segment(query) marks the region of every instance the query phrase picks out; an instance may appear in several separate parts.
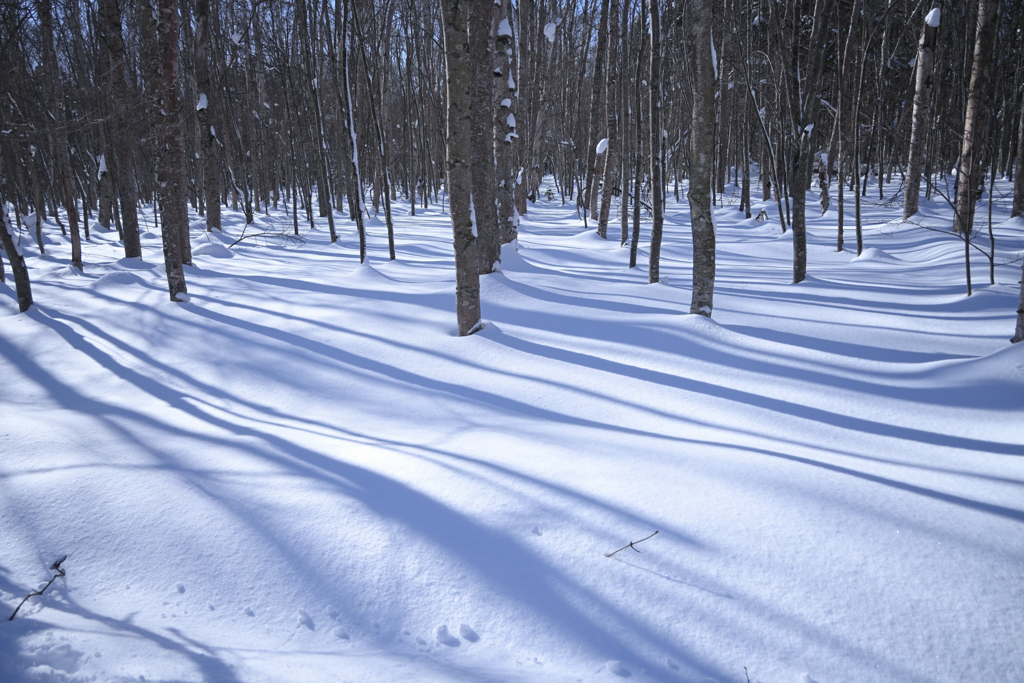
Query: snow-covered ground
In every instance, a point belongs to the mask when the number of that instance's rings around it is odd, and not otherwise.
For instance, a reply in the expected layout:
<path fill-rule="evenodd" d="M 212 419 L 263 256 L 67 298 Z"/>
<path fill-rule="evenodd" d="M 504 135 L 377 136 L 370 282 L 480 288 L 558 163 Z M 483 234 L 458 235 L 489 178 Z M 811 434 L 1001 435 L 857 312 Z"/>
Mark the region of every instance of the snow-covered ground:
<path fill-rule="evenodd" d="M 0 288 L 0 678 L 13 681 L 615 681 L 828 682 L 1021 680 L 1024 668 L 1024 344 L 1011 346 L 1024 237 L 1024 220 L 1007 221 L 1008 198 L 996 202 L 997 285 L 987 285 L 988 263 L 975 252 L 975 295 L 965 297 L 962 242 L 898 220 L 900 208 L 866 203 L 866 253 L 834 252 L 835 212 L 810 220 L 808 281 L 791 285 L 792 240 L 773 222 L 745 221 L 732 205 L 718 210 L 718 272 L 713 321 L 689 315 L 690 246 L 687 204 L 669 199 L 661 284 L 646 285 L 646 250 L 633 271 L 616 239 L 602 241 L 557 200 L 531 206 L 516 250 L 505 247 L 502 272 L 483 278 L 484 330 L 469 338 L 456 337 L 450 221 L 438 206 L 409 217 L 407 204 L 395 204 L 398 261 L 388 263 L 383 224 L 371 220 L 370 265 L 358 266 L 354 227 L 339 215 L 340 243 L 330 246 L 325 225 L 297 240 L 243 240 L 240 215 L 227 211 L 224 235 L 206 235 L 194 217 L 195 267 L 186 268 L 191 303 L 169 303 L 157 234 L 144 234 L 145 261 L 124 260 L 115 234 L 98 230 L 85 246 L 85 274 L 68 269 L 69 246 L 53 225 L 45 257 L 25 238 L 37 307 L 17 316 L 11 280 Z M 66 576 L 7 621 L 20 599 L 50 579 L 49 566 L 66 553 Z M 952 212 L 940 203 L 923 202 L 923 223 L 948 230 Z M 248 230 L 291 229 L 278 213 Z M 658 530 L 656 536 L 611 558 L 605 554 Z"/>

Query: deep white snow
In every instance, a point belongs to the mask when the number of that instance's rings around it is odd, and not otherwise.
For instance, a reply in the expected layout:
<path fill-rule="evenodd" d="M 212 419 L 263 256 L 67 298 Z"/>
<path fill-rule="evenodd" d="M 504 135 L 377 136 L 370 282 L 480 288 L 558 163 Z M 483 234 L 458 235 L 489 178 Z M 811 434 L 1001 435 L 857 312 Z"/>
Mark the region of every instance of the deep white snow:
<path fill-rule="evenodd" d="M 718 246 L 714 320 L 688 315 L 691 249 L 685 186 L 676 204 L 670 187 L 660 285 L 646 285 L 646 221 L 638 269 L 627 269 L 628 251 L 584 228 L 571 207 L 543 200 L 522 216 L 518 245 L 505 246 L 500 272 L 481 278 L 485 327 L 471 338 L 456 336 L 451 220 L 436 204 L 412 217 L 395 205 L 398 261 L 388 262 L 384 226 L 370 220 L 370 263 L 358 265 L 356 229 L 338 212 L 340 241 L 331 246 L 324 224 L 292 240 L 288 213 L 259 217 L 240 244 L 241 216 L 225 209 L 225 234 L 208 235 L 193 215 L 194 266 L 186 268 L 190 302 L 169 303 L 151 209 L 142 212 L 144 260 L 121 259 L 116 234 L 97 227 L 84 247 L 85 273 L 68 268 L 69 242 L 47 221 L 47 255 L 40 256 L 29 230 L 21 233 L 38 305 L 18 316 L 11 279 L 0 292 L 0 681 L 283 681 L 746 681 L 779 682 L 1020 680 L 1024 674 L 1024 344 L 1011 346 L 1024 221 L 1008 221 L 1008 188 L 995 200 L 997 285 L 987 285 L 987 262 L 974 253 L 975 294 L 964 296 L 962 242 L 921 226 L 950 229 L 950 208 L 924 200 L 918 225 L 899 222 L 899 209 L 865 198 L 865 254 L 834 250 L 836 213 L 808 217 L 809 278 L 791 285 L 792 242 L 780 233 L 773 202 L 755 202 L 772 220 L 743 219 L 733 187 L 715 212 Z M 53 576 L 46 568 L 66 553 L 66 575 L 6 622 L 19 600 Z M 604 555 L 658 530 L 657 536 L 610 558 Z"/>

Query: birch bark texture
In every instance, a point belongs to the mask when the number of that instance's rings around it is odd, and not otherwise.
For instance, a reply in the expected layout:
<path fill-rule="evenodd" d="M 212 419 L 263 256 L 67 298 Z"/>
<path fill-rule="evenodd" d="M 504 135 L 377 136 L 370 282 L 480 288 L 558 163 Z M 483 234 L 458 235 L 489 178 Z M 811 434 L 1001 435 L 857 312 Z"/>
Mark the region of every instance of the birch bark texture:
<path fill-rule="evenodd" d="M 473 0 L 442 0 L 441 4 L 444 24 L 445 58 L 447 81 L 447 180 L 450 213 L 452 221 L 456 271 L 456 311 L 459 336 L 468 336 L 479 327 L 481 311 L 476 227 L 473 215 L 472 184 L 470 162 L 470 142 L 472 130 L 470 46 L 468 32 L 468 9 Z"/>
<path fill-rule="evenodd" d="M 958 165 L 954 231 L 968 239 L 972 233 L 975 201 L 980 197 L 979 185 L 985 140 L 985 128 L 991 84 L 990 72 L 998 18 L 999 0 L 980 0 L 973 59 L 959 164 Z"/>
<path fill-rule="evenodd" d="M 905 221 L 918 212 L 922 168 L 924 161 L 925 142 L 927 138 L 930 119 L 930 108 L 934 78 L 933 55 L 938 36 L 941 16 L 940 10 L 937 6 L 927 14 L 919 44 L 916 65 L 916 81 L 912 120 L 912 128 L 907 167 L 906 184 L 904 197 L 903 220 Z"/>

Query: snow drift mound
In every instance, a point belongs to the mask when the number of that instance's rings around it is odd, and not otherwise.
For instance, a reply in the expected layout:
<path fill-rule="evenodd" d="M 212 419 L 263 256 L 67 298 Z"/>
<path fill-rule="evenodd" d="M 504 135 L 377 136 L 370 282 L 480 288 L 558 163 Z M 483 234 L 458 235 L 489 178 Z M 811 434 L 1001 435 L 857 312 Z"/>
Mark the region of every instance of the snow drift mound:
<path fill-rule="evenodd" d="M 105 274 L 92 283 L 92 286 L 97 289 L 101 289 L 113 287 L 139 285 L 143 284 L 143 280 L 138 276 L 130 272 L 119 271 Z"/>
<path fill-rule="evenodd" d="M 197 247 L 192 250 L 193 256 L 210 256 L 216 258 L 231 258 L 235 255 L 228 247 L 218 242 L 208 242 Z"/>
<path fill-rule="evenodd" d="M 850 262 L 873 262 L 895 264 L 903 264 L 903 260 L 889 254 L 880 249 L 871 247 L 864 250 L 860 256 L 855 256 Z"/>

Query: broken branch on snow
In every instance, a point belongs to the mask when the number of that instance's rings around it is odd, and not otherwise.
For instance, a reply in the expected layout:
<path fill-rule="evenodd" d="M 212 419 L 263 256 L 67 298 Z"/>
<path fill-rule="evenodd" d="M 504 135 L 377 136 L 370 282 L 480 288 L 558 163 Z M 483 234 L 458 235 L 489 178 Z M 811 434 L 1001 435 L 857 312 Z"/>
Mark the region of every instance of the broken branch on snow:
<path fill-rule="evenodd" d="M 53 583 L 56 578 L 65 576 L 65 570 L 60 566 L 67 558 L 67 554 L 52 564 L 50 569 L 57 572 L 47 583 L 47 584 L 40 589 L 27 595 L 18 606 L 8 620 L 12 622 L 18 612 L 27 600 L 35 596 L 41 596 L 48 587 Z"/>
<path fill-rule="evenodd" d="M 636 552 L 640 553 L 641 551 L 634 547 L 637 544 L 645 541 L 651 538 L 659 533 L 657 529 L 655 532 L 648 536 L 640 540 L 631 542 L 621 548 L 610 553 L 605 555 L 605 557 L 611 557 L 617 553 L 627 548 L 632 548 Z"/>

